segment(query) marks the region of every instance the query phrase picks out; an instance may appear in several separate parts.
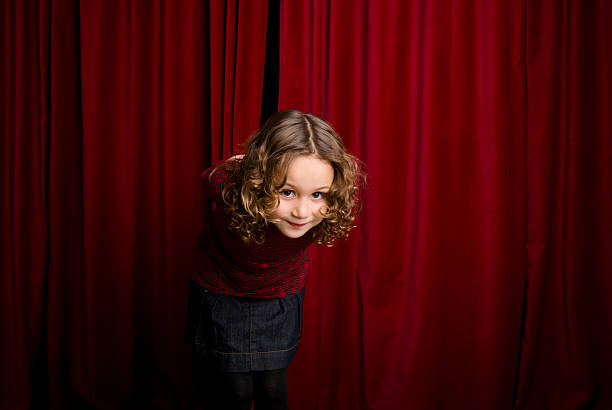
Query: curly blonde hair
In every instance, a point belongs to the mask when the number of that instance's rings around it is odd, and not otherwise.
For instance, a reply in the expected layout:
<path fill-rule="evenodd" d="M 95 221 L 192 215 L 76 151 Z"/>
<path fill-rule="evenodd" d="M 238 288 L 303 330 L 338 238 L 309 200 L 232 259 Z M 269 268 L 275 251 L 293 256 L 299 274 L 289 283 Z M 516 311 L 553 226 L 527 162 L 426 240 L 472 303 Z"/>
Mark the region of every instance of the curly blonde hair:
<path fill-rule="evenodd" d="M 326 195 L 327 205 L 322 221 L 312 229 L 314 243 L 332 246 L 337 239 L 347 237 L 350 230 L 354 228 L 354 220 L 360 209 L 357 191 L 366 180 L 359 160 L 347 152 L 339 136 L 327 122 L 318 116 L 294 110 L 284 110 L 271 116 L 262 127 L 254 133 L 248 141 L 247 152 L 243 158 L 224 163 L 221 167 L 233 174 L 232 180 L 221 192 L 230 216 L 229 228 L 240 236 L 245 243 L 263 244 L 268 223 L 274 222 L 272 214 L 279 205 L 279 190 L 285 183 L 288 166 L 293 159 L 301 155 L 314 155 L 329 162 L 334 172 L 334 178 L 329 191 Z"/>

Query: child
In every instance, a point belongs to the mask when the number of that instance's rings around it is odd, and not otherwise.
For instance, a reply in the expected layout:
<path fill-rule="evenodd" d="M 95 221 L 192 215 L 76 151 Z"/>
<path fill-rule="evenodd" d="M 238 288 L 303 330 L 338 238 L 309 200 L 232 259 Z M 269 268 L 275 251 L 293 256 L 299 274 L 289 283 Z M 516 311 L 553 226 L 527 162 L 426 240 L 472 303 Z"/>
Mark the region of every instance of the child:
<path fill-rule="evenodd" d="M 198 357 L 200 369 L 208 375 L 207 386 L 215 385 L 204 399 L 204 408 L 250 409 L 253 399 L 256 409 L 287 409 L 287 369 L 295 354 L 300 339 L 305 277 L 309 262 L 305 249 L 313 242 L 330 246 L 339 238 L 344 238 L 352 228 L 358 210 L 356 191 L 362 176 L 358 161 L 345 151 L 342 141 L 329 124 L 319 117 L 293 110 L 276 113 L 251 137 L 246 154 L 233 157 L 203 172 L 205 196 L 214 202 L 214 209 L 211 224 L 200 234 L 197 263 L 191 280 L 189 315 L 185 336 Z"/>

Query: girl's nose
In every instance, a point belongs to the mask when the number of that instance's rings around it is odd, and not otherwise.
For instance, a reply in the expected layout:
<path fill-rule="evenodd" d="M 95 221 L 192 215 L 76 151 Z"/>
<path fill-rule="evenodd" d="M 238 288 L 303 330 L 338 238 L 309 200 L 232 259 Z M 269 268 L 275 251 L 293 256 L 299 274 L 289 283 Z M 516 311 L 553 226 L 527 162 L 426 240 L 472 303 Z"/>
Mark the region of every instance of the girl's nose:
<path fill-rule="evenodd" d="M 307 217 L 308 215 L 308 201 L 304 199 L 299 199 L 295 204 L 294 208 L 292 210 L 292 215 L 293 217 L 302 219 Z"/>

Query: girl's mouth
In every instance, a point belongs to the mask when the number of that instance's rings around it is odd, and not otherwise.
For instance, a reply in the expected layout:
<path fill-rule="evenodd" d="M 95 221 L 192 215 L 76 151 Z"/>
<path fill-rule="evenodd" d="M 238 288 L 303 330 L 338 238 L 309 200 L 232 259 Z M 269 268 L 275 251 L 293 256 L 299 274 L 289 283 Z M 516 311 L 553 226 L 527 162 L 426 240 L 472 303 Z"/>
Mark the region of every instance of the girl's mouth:
<path fill-rule="evenodd" d="M 294 228 L 297 229 L 298 229 L 306 225 L 306 223 L 302 224 L 296 224 L 289 222 L 289 225 Z"/>

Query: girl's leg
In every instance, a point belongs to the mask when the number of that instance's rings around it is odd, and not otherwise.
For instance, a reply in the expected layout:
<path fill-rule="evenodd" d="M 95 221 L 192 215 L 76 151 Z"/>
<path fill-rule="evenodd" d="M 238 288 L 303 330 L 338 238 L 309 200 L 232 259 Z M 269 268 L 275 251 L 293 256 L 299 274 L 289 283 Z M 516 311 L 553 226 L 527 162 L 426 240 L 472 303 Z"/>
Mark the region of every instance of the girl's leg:
<path fill-rule="evenodd" d="M 250 410 L 253 399 L 253 378 L 252 373 L 220 372 L 218 381 L 220 385 L 219 391 L 216 393 L 219 409 L 238 410 Z"/>
<path fill-rule="evenodd" d="M 207 360 L 200 359 L 198 362 L 197 386 L 196 391 L 197 397 L 196 401 L 199 407 L 205 410 L 250 410 L 253 398 L 253 378 L 251 373 L 240 373 L 224 372 L 217 369 L 215 364 Z"/>
<path fill-rule="evenodd" d="M 287 368 L 283 369 L 257 372 L 253 372 L 253 380 L 255 407 L 256 410 L 288 410 L 287 374 Z"/>

